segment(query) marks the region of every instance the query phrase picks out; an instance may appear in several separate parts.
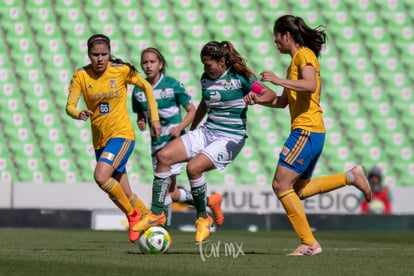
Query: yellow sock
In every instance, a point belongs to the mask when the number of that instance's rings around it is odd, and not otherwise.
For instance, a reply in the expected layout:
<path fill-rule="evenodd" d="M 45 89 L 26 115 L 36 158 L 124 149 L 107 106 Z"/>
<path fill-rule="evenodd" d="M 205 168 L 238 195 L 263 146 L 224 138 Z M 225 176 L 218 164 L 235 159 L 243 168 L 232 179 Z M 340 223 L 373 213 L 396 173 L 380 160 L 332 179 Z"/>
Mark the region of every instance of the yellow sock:
<path fill-rule="evenodd" d="M 106 183 L 102 186 L 101 187 L 109 196 L 112 201 L 127 215 L 131 215 L 134 211 L 134 209 L 127 197 L 120 184 L 120 183 L 113 178 L 109 178 Z"/>
<path fill-rule="evenodd" d="M 328 192 L 342 187 L 349 184 L 345 173 L 344 173 L 334 175 L 318 177 L 312 180 L 308 183 L 306 185 L 299 193 L 300 199 L 305 199 L 314 195 Z"/>
<path fill-rule="evenodd" d="M 145 204 L 136 194 L 132 193 L 129 199 L 130 202 L 133 207 L 140 212 L 141 216 L 145 216 L 148 212 L 148 210 Z"/>
<path fill-rule="evenodd" d="M 309 244 L 313 244 L 315 239 L 309 225 L 305 212 L 304 208 L 299 198 L 293 189 L 281 193 L 277 195 L 285 210 L 288 218 L 292 225 L 294 230 L 302 243 Z"/>

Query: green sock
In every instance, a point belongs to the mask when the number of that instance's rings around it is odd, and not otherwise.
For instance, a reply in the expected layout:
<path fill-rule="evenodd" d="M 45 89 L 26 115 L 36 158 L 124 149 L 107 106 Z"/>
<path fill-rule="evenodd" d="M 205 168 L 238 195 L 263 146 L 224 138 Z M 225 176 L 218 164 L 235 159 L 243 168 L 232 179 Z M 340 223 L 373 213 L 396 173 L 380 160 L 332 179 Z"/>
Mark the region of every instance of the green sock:
<path fill-rule="evenodd" d="M 151 212 L 156 215 L 161 215 L 164 208 L 164 203 L 167 190 L 168 191 L 171 180 L 171 175 L 168 171 L 168 173 L 156 173 L 153 181 L 152 194 Z"/>
<path fill-rule="evenodd" d="M 164 204 L 164 208 L 163 208 L 165 216 L 166 216 L 166 222 L 164 226 L 164 229 L 165 227 L 168 231 L 170 229 L 172 217 L 172 200 L 171 195 L 168 194 L 165 198 Z"/>
<path fill-rule="evenodd" d="M 178 188 L 180 192 L 180 198 L 179 202 L 183 202 L 193 206 L 195 206 L 195 205 L 192 194 L 191 192 L 182 187 L 178 187 Z M 184 196 L 185 193 L 185 198 Z"/>
<path fill-rule="evenodd" d="M 202 180 L 203 184 L 199 186 L 198 185 L 194 187 L 192 184 L 191 191 L 195 205 L 194 205 L 197 211 L 197 218 L 200 217 L 207 218 L 206 205 L 206 194 L 207 186 L 203 178 Z M 200 182 L 199 180 L 195 180 L 194 182 Z M 190 180 L 191 183 L 194 180 Z"/>

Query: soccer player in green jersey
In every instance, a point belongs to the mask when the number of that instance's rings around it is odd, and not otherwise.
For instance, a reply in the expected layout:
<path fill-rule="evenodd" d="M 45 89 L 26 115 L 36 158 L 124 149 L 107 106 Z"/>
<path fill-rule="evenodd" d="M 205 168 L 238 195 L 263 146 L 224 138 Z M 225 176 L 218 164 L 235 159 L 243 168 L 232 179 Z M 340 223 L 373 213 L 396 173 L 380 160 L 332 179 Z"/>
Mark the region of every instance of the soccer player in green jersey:
<path fill-rule="evenodd" d="M 161 135 L 158 139 L 152 135 L 151 138 L 151 152 L 154 169 L 156 168 L 156 154 L 171 141 L 185 133 L 185 129 L 190 125 L 194 118 L 196 109 L 192 102 L 191 97 L 186 91 L 183 84 L 178 81 L 174 78 L 166 75 L 167 62 L 162 53 L 156 48 L 150 47 L 143 50 L 141 54 L 141 66 L 146 76 L 146 80 L 152 85 L 155 98 L 157 102 L 162 129 Z M 194 205 L 192 194 L 183 188 L 178 189 L 176 183 L 176 175 L 181 174 L 184 163 L 181 162 L 171 165 L 171 183 L 165 199 L 164 211 L 166 218 L 165 228 L 169 228 L 171 224 L 172 208 L 172 202 L 185 202 Z M 132 99 L 133 111 L 137 113 L 137 122 L 138 128 L 143 132 L 146 128 L 146 121 L 150 119 L 146 97 L 142 90 L 138 88 L 134 88 Z M 223 215 L 221 209 L 221 194 L 214 194 L 209 197 L 207 201 L 215 216 L 216 224 L 220 226 L 223 220 Z M 186 114 L 183 119 L 180 107 L 182 107 L 186 110 Z"/>
<path fill-rule="evenodd" d="M 197 214 L 196 219 L 196 230 L 195 243 L 203 242 L 210 234 L 212 219 L 206 212 L 206 201 L 207 187 L 204 173 L 214 169 L 222 170 L 234 160 L 244 145 L 246 137 L 247 107 L 243 97 L 249 93 L 257 82 L 254 74 L 246 65 L 244 59 L 229 41 L 211 41 L 202 48 L 200 55 L 201 61 L 204 66 L 204 72 L 201 77 L 202 99 L 197 109 L 194 121 L 191 126 L 190 131 L 167 144 L 164 148 L 157 153 L 157 164 L 153 184 L 153 199 L 150 212 L 135 226 L 133 230 L 142 231 L 152 226 L 165 223 L 165 216 L 163 212 L 165 194 L 171 182 L 171 165 L 180 162 L 187 162 L 187 175 L 189 180 Z M 275 98 L 274 92 L 265 86 L 260 88 L 261 97 L 268 98 Z M 207 113 L 207 119 L 201 127 L 197 127 Z"/>

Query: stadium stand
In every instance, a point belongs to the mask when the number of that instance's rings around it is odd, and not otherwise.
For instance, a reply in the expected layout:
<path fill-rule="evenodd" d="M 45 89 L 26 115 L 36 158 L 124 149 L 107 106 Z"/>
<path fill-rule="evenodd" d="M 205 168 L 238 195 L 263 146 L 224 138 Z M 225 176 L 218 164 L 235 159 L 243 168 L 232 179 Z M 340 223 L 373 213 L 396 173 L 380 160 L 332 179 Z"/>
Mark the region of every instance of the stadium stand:
<path fill-rule="evenodd" d="M 150 46 L 159 47 L 166 56 L 169 66 L 168 73 L 182 81 L 197 104 L 200 100 L 198 80 L 203 70 L 199 55 L 202 45 L 210 40 L 230 40 L 247 59 L 249 66 L 257 73 L 267 68 L 283 76 L 288 66 L 288 59 L 277 52 L 273 44 L 272 28 L 275 17 L 287 13 L 302 16 L 312 26 L 327 26 L 328 42 L 321 56 L 322 102 L 328 134 L 323 156 L 316 168 L 315 176 L 347 170 L 358 161 L 369 167 L 380 164 L 388 177 L 387 185 L 414 186 L 414 133 L 411 129 L 414 115 L 413 87 L 414 77 L 409 72 L 414 55 L 414 8 L 409 0 L 375 1 L 359 0 L 329 1 L 289 0 L 212 0 L 102 1 L 98 0 L 86 1 L 74 0 L 54 1 L 38 0 L 34 1 L 4 0 L 0 12 L 0 38 L 5 46 L 0 48 L 0 77 L 2 89 L 0 100 L 0 181 L 45 182 L 93 182 L 92 173 L 95 163 L 88 122 L 74 121 L 65 114 L 67 87 L 72 73 L 76 68 L 88 63 L 86 52 L 86 40 L 93 32 L 102 32 L 111 37 L 113 54 L 132 62 L 139 68 L 140 50 Z M 223 172 L 210 172 L 206 177 L 211 184 L 266 185 L 271 181 L 278 154 L 289 131 L 290 122 L 287 110 L 274 110 L 257 106 L 249 108 L 248 137 L 246 146 L 232 165 Z M 140 133 L 136 127 L 137 139 L 134 155 L 127 167 L 132 182 L 148 183 L 152 182 L 152 165 L 149 153 L 149 132 Z M 128 106 L 132 121 L 136 118 Z M 279 94 L 280 88 L 274 87 Z"/>

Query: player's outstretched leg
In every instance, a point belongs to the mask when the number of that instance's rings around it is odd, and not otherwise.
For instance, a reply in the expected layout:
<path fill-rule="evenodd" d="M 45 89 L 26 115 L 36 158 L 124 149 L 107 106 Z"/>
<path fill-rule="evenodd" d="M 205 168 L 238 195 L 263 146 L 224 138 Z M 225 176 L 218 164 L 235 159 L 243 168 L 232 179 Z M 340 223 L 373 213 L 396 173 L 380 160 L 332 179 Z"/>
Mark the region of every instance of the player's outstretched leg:
<path fill-rule="evenodd" d="M 360 190 L 364 195 L 365 199 L 369 202 L 371 201 L 372 195 L 371 189 L 367 177 L 366 179 L 366 174 L 363 167 L 359 165 L 353 168 L 346 172 L 346 175 L 351 184 Z"/>
<path fill-rule="evenodd" d="M 217 193 L 214 193 L 208 197 L 208 205 L 210 209 L 211 209 L 214 215 L 216 225 L 219 227 L 223 224 L 224 218 L 223 212 L 221 208 L 222 201 L 222 197 L 221 195 Z"/>

